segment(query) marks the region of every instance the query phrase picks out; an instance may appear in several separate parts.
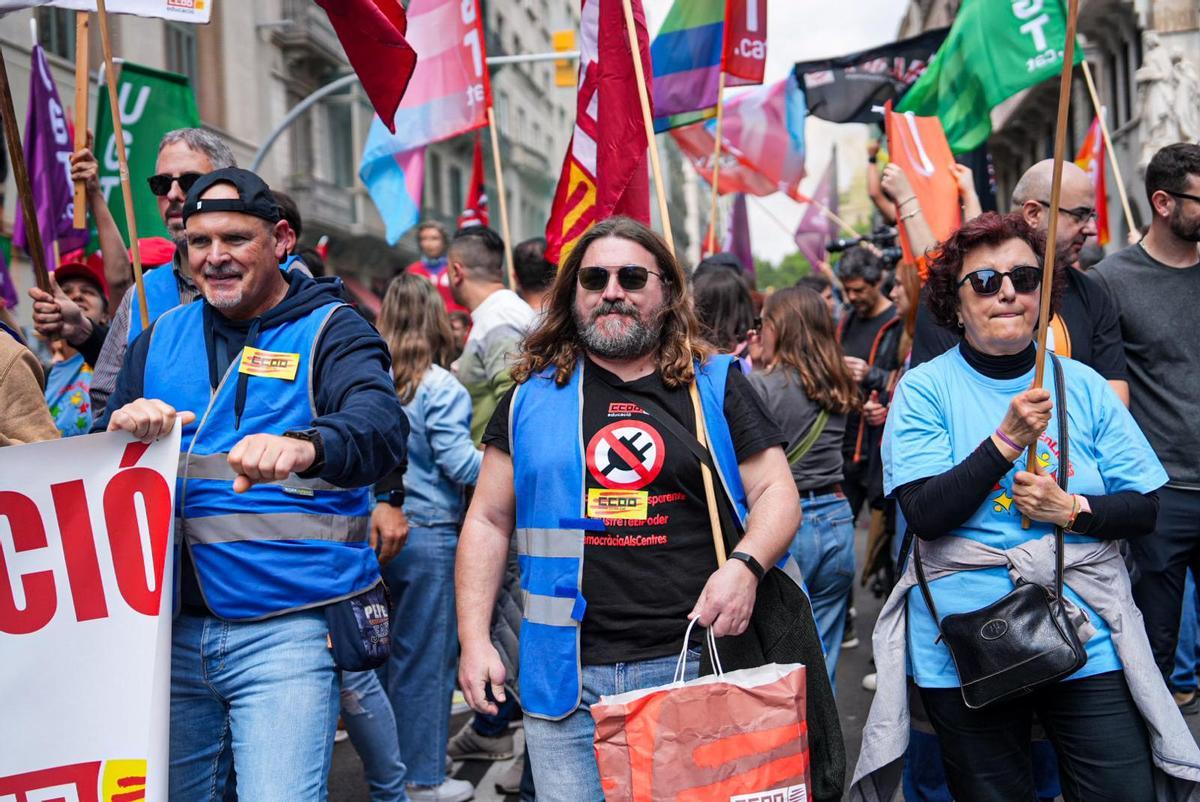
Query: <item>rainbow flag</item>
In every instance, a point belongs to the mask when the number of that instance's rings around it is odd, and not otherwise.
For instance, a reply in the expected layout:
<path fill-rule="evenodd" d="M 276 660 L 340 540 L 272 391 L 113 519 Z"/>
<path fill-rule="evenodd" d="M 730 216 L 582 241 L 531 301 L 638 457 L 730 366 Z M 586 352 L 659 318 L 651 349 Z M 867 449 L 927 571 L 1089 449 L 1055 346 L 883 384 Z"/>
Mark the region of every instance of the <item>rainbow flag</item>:
<path fill-rule="evenodd" d="M 675 0 L 651 46 L 651 56 L 653 68 L 653 105 L 655 113 L 655 130 L 660 132 L 715 115 L 721 67 L 726 4 L 724 0 Z"/>

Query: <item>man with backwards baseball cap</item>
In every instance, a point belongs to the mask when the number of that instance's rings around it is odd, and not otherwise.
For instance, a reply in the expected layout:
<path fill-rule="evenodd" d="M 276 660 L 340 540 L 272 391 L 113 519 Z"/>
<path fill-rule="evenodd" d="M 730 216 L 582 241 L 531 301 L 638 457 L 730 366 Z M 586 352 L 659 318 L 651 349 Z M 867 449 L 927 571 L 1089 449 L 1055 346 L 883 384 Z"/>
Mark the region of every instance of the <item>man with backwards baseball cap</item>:
<path fill-rule="evenodd" d="M 324 607 L 370 589 L 380 581 L 376 556 L 368 544 L 369 485 L 395 468 L 404 455 L 408 426 L 391 381 L 388 348 L 375 331 L 338 297 L 340 281 L 282 272 L 284 222 L 265 182 L 249 171 L 226 167 L 196 180 L 183 207 L 190 271 L 203 299 L 168 311 L 129 346 L 108 411 L 93 429 L 124 430 L 145 441 L 167 434 L 179 418 L 183 429 L 176 501 L 177 535 L 184 543 L 172 656 L 170 797 L 174 799 L 221 800 L 231 757 L 236 764 L 239 797 L 259 801 L 323 799 L 339 702 L 337 670 L 330 652 Z"/>

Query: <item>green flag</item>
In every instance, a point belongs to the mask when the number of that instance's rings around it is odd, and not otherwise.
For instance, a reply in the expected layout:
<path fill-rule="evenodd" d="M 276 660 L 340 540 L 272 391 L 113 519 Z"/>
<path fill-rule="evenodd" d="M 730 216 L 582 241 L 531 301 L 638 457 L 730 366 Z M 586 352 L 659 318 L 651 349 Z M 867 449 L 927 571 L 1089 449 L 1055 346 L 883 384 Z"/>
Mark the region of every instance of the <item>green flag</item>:
<path fill-rule="evenodd" d="M 970 151 L 982 145 L 991 134 L 990 109 L 1022 90 L 1061 73 L 1066 33 L 1066 13 L 1062 0 L 964 0 L 946 39 L 928 68 L 897 105 L 897 111 L 939 117 L 954 153 Z M 1083 50 L 1076 42 L 1075 63 L 1083 62 Z"/>
<path fill-rule="evenodd" d="M 139 236 L 169 236 L 153 196 L 146 180 L 155 173 L 158 145 L 163 134 L 177 128 L 199 126 L 200 118 L 193 92 L 186 76 L 126 62 L 119 69 L 118 95 L 125 138 L 136 220 Z M 101 186 L 112 214 L 127 242 L 128 238 L 124 201 L 120 185 L 118 160 L 108 94 L 106 90 L 100 92 L 96 110 L 95 139 Z M 98 244 L 93 230 L 93 247 Z"/>

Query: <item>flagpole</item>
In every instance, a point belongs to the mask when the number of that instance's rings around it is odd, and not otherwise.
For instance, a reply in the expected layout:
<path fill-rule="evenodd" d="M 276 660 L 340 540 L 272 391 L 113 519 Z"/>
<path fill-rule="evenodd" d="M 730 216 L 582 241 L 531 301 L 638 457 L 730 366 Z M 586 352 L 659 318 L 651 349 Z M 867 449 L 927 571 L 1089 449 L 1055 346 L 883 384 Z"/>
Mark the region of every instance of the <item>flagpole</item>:
<path fill-rule="evenodd" d="M 1063 64 L 1060 80 L 1054 152 L 1053 175 L 1049 207 L 1052 213 L 1048 215 L 1048 222 L 1038 324 L 1038 340 L 1033 388 L 1041 388 L 1043 384 L 1050 315 L 1050 305 L 1057 253 L 1056 242 L 1059 214 L 1053 212 L 1059 208 L 1072 83 L 1074 54 L 1079 0 L 1068 0 L 1066 40 L 1063 55 Z M 1035 448 L 1028 448 L 1026 470 L 1031 473 L 1037 473 L 1037 456 Z M 1028 528 L 1030 522 L 1028 516 L 1023 516 L 1023 527 Z M 1065 415 L 1068 411 L 1059 409 L 1057 415 Z"/>
<path fill-rule="evenodd" d="M 87 146 L 87 131 L 89 88 L 88 68 L 89 54 L 89 17 L 86 11 L 76 11 L 75 118 L 74 147 L 77 152 Z M 75 182 L 74 191 L 74 215 L 73 226 L 77 229 L 86 229 L 86 181 L 80 180 Z"/>
<path fill-rule="evenodd" d="M 5 60 L 0 52 L 0 115 L 3 119 L 3 128 L 23 216 L 29 256 L 33 265 L 37 286 L 48 294 L 51 289 L 31 186 L 17 124 Z"/>
<path fill-rule="evenodd" d="M 1089 65 L 1086 59 L 1082 63 L 1083 73 L 1088 90 L 1100 127 L 1104 143 L 1116 182 L 1119 196 L 1129 232 L 1133 232 L 1137 230 L 1121 172 L 1112 144 L 1108 127 L 1098 96 Z M 1096 200 L 1101 203 L 1101 198 Z"/>
<path fill-rule="evenodd" d="M 508 216 L 507 205 L 498 133 L 495 122 L 494 109 L 490 104 L 487 108 L 487 115 L 497 188 L 501 223 L 501 232 L 504 244 L 508 281 L 510 289 L 515 291 L 517 287 Z"/>
<path fill-rule="evenodd" d="M 711 188 L 711 209 L 710 214 L 711 224 L 709 234 L 708 250 L 710 254 L 716 252 L 717 229 L 719 221 L 719 181 L 721 160 L 723 116 L 723 97 L 726 75 L 723 68 L 719 77 L 715 129 L 715 139 Z"/>
<path fill-rule="evenodd" d="M 676 253 L 666 199 L 650 104 L 636 31 L 631 0 L 623 0 L 624 13 L 643 119 L 649 151 L 651 166 L 655 181 L 659 211 L 665 241 L 672 254 Z"/>
<path fill-rule="evenodd" d="M 124 199 L 127 226 L 141 321 L 143 328 L 148 328 L 150 323 L 145 290 L 143 284 L 143 272 L 134 211 L 134 207 L 118 93 L 118 77 L 114 69 L 105 0 L 96 0 L 97 10 L 110 104 L 122 192 Z"/>

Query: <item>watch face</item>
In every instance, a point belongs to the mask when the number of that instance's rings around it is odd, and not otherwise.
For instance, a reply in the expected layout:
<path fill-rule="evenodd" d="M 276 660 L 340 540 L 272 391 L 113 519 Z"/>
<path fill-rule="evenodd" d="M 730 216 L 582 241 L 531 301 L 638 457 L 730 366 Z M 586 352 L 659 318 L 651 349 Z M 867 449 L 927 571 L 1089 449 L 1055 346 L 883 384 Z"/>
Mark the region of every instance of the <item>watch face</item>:
<path fill-rule="evenodd" d="M 1091 526 L 1093 519 L 1093 515 L 1090 511 L 1080 511 L 1077 515 L 1071 531 L 1078 533 L 1085 533 Z"/>

